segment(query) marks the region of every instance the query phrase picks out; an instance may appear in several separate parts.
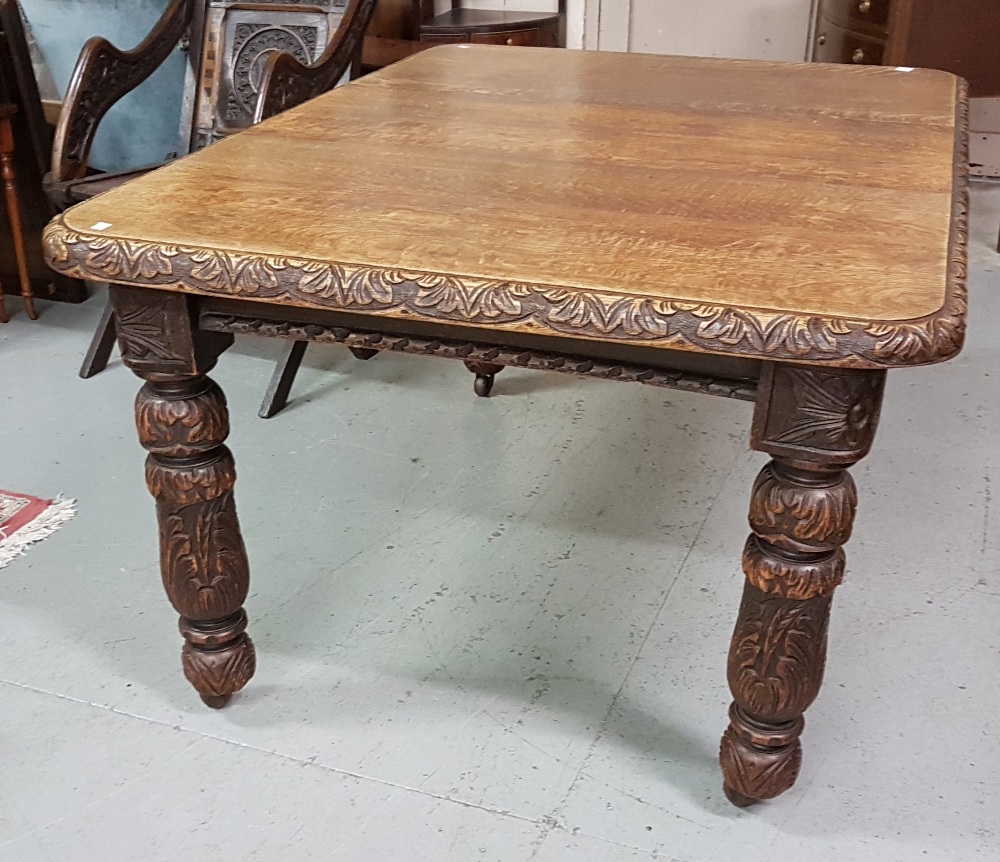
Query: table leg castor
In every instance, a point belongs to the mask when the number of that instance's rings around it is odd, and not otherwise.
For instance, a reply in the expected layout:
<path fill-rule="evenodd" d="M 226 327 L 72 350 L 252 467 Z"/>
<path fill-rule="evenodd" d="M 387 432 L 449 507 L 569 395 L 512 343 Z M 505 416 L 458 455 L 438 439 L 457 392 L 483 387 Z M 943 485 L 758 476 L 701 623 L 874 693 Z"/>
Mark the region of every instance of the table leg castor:
<path fill-rule="evenodd" d="M 475 393 L 481 397 L 488 397 L 493 389 L 496 374 L 503 370 L 504 366 L 488 362 L 470 361 L 466 361 L 465 364 L 469 371 L 476 375 L 474 387 Z"/>

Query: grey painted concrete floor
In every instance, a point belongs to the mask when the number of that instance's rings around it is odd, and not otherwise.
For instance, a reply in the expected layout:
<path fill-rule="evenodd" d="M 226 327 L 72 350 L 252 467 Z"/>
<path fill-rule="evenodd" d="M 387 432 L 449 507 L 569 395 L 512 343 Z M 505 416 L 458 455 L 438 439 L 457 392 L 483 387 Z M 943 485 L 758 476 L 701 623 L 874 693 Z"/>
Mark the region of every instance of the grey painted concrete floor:
<path fill-rule="evenodd" d="M 949 365 L 892 374 L 876 451 L 854 471 L 863 497 L 846 583 L 837 594 L 826 686 L 808 716 L 805 766 L 797 788 L 773 803 L 738 812 L 722 796 L 715 752 L 726 714 L 725 656 L 742 585 L 739 563 L 750 484 L 765 457 L 747 451 L 750 404 L 525 371 L 506 371 L 489 402 L 473 397 L 470 376 L 460 364 L 391 355 L 360 364 L 339 348 L 312 348 L 288 412 L 266 423 L 254 415 L 279 344 L 244 340 L 225 356 L 215 374 L 231 399 L 240 509 L 255 578 L 248 608 L 259 655 L 258 677 L 224 712 L 206 710 L 181 676 L 176 622 L 159 585 L 155 529 L 130 414 L 138 381 L 118 363 L 88 382 L 75 375 L 102 303 L 44 307 L 34 326 L 20 312 L 1 332 L 0 487 L 43 495 L 68 494 L 80 500 L 78 519 L 0 573 L 0 860 L 457 860 L 756 862 L 760 860 L 1000 860 L 1000 666 L 996 623 L 1000 610 L 1000 280 L 1000 258 L 988 248 L 1000 219 L 1000 186 L 974 192 L 971 326 L 967 350 Z"/>

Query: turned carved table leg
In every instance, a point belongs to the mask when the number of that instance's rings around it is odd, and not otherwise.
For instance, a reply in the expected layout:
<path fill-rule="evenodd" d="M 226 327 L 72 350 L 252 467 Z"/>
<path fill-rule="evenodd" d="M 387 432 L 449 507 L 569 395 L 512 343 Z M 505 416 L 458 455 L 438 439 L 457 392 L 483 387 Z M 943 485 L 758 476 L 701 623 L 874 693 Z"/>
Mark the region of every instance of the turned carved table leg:
<path fill-rule="evenodd" d="M 160 535 L 161 573 L 167 595 L 180 616 L 180 631 L 184 638 L 182 661 L 185 675 L 209 706 L 219 708 L 249 681 L 255 671 L 255 648 L 246 633 L 247 618 L 242 606 L 249 590 L 249 569 L 234 502 L 235 464 L 224 442 L 230 430 L 226 400 L 220 388 L 204 374 L 233 338 L 197 332 L 192 300 L 181 295 L 113 288 L 112 297 L 124 362 L 146 381 L 136 400 L 136 420 L 141 443 L 148 452 L 145 479 L 156 501 Z"/>
<path fill-rule="evenodd" d="M 488 397 L 493 389 L 496 374 L 503 370 L 504 366 L 488 362 L 470 360 L 465 362 L 465 364 L 469 371 L 476 375 L 474 386 L 475 392 L 479 397 Z"/>
<path fill-rule="evenodd" d="M 857 504 L 856 486 L 846 469 L 869 451 L 876 429 L 884 383 L 884 372 L 816 369 L 769 364 L 762 375 L 752 437 L 753 448 L 773 455 L 754 483 L 750 509 L 751 533 L 743 553 L 743 569 L 747 579 L 729 656 L 728 677 L 734 700 L 730 710 L 730 724 L 722 739 L 720 757 L 727 797 L 740 807 L 779 795 L 793 785 L 800 769 L 803 714 L 819 693 L 824 671 L 828 627 L 833 591 L 843 578 L 845 562 L 843 547 L 850 537 Z"/>

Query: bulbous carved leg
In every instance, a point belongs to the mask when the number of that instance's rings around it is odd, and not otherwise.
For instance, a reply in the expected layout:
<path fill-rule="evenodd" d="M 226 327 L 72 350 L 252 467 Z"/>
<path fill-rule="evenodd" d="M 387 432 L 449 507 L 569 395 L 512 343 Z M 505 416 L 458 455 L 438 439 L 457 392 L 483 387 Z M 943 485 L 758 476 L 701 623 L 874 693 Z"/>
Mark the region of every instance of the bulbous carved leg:
<path fill-rule="evenodd" d="M 884 377 L 880 372 L 825 371 L 777 366 L 764 371 L 752 445 L 775 456 L 761 471 L 753 488 L 749 520 L 752 531 L 743 552 L 743 570 L 747 579 L 729 656 L 728 681 L 734 697 L 720 751 L 725 791 L 730 801 L 741 807 L 780 795 L 794 784 L 801 767 L 803 716 L 820 691 L 825 663 L 832 594 L 843 578 L 845 565 L 843 546 L 850 537 L 857 506 L 857 491 L 847 469 L 869 450 L 876 427 Z"/>
<path fill-rule="evenodd" d="M 743 566 L 747 581 L 730 651 L 728 678 L 735 700 L 730 709 L 730 725 L 723 737 L 720 755 L 728 798 L 740 806 L 779 795 L 795 783 L 801 763 L 800 735 L 804 726 L 803 714 L 820 690 L 825 662 L 827 633 L 832 593 L 843 577 L 844 555 L 840 546 L 849 536 L 856 506 L 856 494 L 853 482 L 845 470 L 810 471 L 773 461 L 763 469 L 755 485 L 751 506 L 752 533 L 744 550 Z"/>
<path fill-rule="evenodd" d="M 185 640 L 182 656 L 184 673 L 209 707 L 220 708 L 252 678 L 255 668 L 255 648 L 246 633 L 247 618 L 242 606 L 249 589 L 248 564 L 232 494 L 236 476 L 232 455 L 224 444 L 229 432 L 228 411 L 222 390 L 206 376 L 152 374 L 136 400 L 136 417 L 141 443 L 149 453 L 146 466 L 147 484 L 157 503 L 163 584 L 171 602 L 180 615 L 180 630 Z"/>
<path fill-rule="evenodd" d="M 469 371 L 476 375 L 474 387 L 476 394 L 481 397 L 488 397 L 493 389 L 496 374 L 503 370 L 504 366 L 489 362 L 471 361 L 466 361 L 465 364 Z"/>

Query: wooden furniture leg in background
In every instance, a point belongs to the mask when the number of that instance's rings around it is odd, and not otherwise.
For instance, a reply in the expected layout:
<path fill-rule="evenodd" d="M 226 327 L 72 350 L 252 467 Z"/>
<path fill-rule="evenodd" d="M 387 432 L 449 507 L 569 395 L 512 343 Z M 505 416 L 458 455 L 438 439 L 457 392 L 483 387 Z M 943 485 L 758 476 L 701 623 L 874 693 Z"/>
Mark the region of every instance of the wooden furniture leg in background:
<path fill-rule="evenodd" d="M 87 379 L 105 369 L 110 358 L 116 339 L 116 332 L 112 305 L 110 299 L 106 305 L 100 321 L 92 339 L 79 373 L 80 378 Z"/>
<path fill-rule="evenodd" d="M 308 346 L 309 341 L 293 341 L 286 346 L 281 357 L 278 361 L 258 413 L 261 419 L 271 418 L 284 409 L 287 405 L 291 388 Z M 375 349 L 356 347 L 349 347 L 350 352 L 359 360 L 366 361 L 376 356 L 379 351 Z"/>
<path fill-rule="evenodd" d="M 819 693 L 825 665 L 828 623 L 833 592 L 843 578 L 845 562 L 843 547 L 850 537 L 857 504 L 856 486 L 846 469 L 869 452 L 877 424 L 885 376 L 884 371 L 822 370 L 768 363 L 762 375 L 752 434 L 752 447 L 773 456 L 755 481 L 750 508 L 751 533 L 743 553 L 743 569 L 747 579 L 729 656 L 728 677 L 734 700 L 730 708 L 730 724 L 722 739 L 720 757 L 726 795 L 737 807 L 778 796 L 793 785 L 800 769 L 803 714 Z"/>
<path fill-rule="evenodd" d="M 0 105 L 0 172 L 2 176 L 21 292 L 28 317 L 33 320 L 38 319 L 34 308 L 32 289 L 28 272 L 17 192 L 15 172 L 13 161 L 14 141 L 10 118 L 16 111 L 16 105 Z M 0 288 L 0 322 L 9 322 L 2 300 L 2 288 Z"/>
<path fill-rule="evenodd" d="M 276 365 L 258 413 L 259 417 L 265 419 L 273 417 L 287 406 L 288 398 L 294 380 L 308 346 L 308 341 L 293 341 L 285 344 L 284 350 Z"/>
<path fill-rule="evenodd" d="M 207 705 L 219 709 L 252 678 L 255 668 L 255 648 L 246 633 L 247 617 L 243 607 L 249 588 L 248 562 L 232 495 L 236 477 L 233 457 L 224 444 L 229 432 L 228 410 L 222 390 L 205 374 L 232 341 L 232 336 L 198 332 L 194 300 L 180 294 L 112 287 L 111 293 L 124 363 L 146 381 L 136 400 L 136 420 L 140 441 L 149 454 L 146 463 L 146 483 L 156 502 L 160 539 L 162 580 L 171 603 L 180 615 L 180 630 L 185 642 L 182 653 L 183 672 Z"/>

